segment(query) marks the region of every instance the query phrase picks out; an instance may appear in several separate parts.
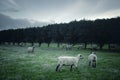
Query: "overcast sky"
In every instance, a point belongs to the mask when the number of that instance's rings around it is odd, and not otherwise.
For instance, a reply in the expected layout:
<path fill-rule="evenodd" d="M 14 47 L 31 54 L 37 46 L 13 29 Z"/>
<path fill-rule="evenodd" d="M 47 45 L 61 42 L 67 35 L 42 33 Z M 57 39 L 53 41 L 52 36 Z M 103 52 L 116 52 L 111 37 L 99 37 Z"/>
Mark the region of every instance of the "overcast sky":
<path fill-rule="evenodd" d="M 95 20 L 93 19 L 102 18 L 109 18 L 116 17 L 120 16 L 120 0 L 0 0 L 0 30 L 4 29 L 13 28 L 25 27 L 34 26 L 41 26 L 54 23 L 69 22 L 73 20 L 80 20 L 85 18 L 86 19 Z"/>

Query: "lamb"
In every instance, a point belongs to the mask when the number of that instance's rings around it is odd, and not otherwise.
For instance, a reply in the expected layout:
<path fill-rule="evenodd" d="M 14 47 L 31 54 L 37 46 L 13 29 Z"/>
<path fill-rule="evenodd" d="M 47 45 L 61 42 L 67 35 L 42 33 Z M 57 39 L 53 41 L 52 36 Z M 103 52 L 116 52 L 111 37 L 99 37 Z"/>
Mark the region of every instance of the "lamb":
<path fill-rule="evenodd" d="M 61 71 L 59 70 L 63 67 L 61 66 L 70 66 L 70 71 L 72 71 L 73 65 L 77 70 L 77 65 L 79 60 L 84 58 L 83 57 L 81 54 L 78 54 L 76 57 L 72 56 L 62 56 L 58 57 L 58 64 L 56 68 L 56 71 Z"/>
<path fill-rule="evenodd" d="M 96 68 L 97 57 L 95 53 L 96 52 L 92 52 L 88 57 L 89 62 L 89 66 L 94 67 L 92 68 Z"/>
<path fill-rule="evenodd" d="M 27 49 L 28 53 L 30 53 L 34 52 L 34 48 L 35 48 L 33 45 L 32 47 L 28 47 Z"/>

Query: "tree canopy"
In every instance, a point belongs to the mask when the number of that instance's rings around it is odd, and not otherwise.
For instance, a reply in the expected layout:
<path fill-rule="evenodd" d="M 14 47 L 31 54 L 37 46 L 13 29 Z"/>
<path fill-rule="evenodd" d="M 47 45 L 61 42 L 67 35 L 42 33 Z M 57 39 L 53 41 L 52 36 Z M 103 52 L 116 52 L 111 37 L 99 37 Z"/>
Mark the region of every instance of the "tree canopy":
<path fill-rule="evenodd" d="M 20 29 L 12 29 L 0 31 L 0 44 L 2 44 L 6 42 L 11 43 L 12 41 L 13 45 L 15 43 L 27 42 L 32 43 L 33 46 L 34 44 L 35 43 L 39 43 L 41 46 L 41 43 L 47 43 L 48 45 L 48 47 L 51 42 L 55 42 L 58 43 L 58 47 L 60 43 L 76 44 L 81 43 L 94 43 L 99 44 L 102 48 L 102 45 L 107 44 L 113 43 L 118 44 L 120 44 L 120 17 L 116 17 L 118 18 L 105 19 L 89 20 L 72 21 L 68 23 L 52 24 L 46 26 L 40 27 L 35 27 Z"/>

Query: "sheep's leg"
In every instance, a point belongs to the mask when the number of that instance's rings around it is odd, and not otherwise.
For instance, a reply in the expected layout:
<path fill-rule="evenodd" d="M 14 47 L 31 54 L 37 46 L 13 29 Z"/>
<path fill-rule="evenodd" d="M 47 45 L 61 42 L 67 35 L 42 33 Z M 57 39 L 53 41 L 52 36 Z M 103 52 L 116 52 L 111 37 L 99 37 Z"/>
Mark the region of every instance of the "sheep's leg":
<path fill-rule="evenodd" d="M 96 61 L 94 64 L 94 68 L 96 68 Z"/>
<path fill-rule="evenodd" d="M 56 68 L 56 70 L 57 72 L 60 65 L 59 63 Z"/>
<path fill-rule="evenodd" d="M 63 65 L 60 65 L 59 68 L 59 72 L 60 70 L 61 69 Z"/>
<path fill-rule="evenodd" d="M 93 62 L 92 67 L 95 68 L 96 68 L 96 60 L 93 60 Z"/>
<path fill-rule="evenodd" d="M 95 68 L 96 66 L 96 61 L 94 56 L 94 59 L 92 61 L 92 67 Z"/>
<path fill-rule="evenodd" d="M 77 65 L 76 63 L 75 65 L 74 65 L 76 70 L 78 70 Z"/>
<path fill-rule="evenodd" d="M 72 64 L 70 67 L 70 71 L 72 71 L 74 65 Z"/>
<path fill-rule="evenodd" d="M 95 69 L 96 67 L 96 61 L 95 63 Z"/>

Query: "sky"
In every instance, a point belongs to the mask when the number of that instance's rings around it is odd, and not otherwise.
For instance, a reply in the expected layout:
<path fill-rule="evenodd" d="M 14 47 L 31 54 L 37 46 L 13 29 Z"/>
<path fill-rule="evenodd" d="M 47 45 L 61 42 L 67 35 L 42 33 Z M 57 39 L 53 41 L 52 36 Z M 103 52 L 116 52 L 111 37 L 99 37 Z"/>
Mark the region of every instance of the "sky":
<path fill-rule="evenodd" d="M 107 18 L 111 18 L 120 16 L 120 0 L 0 0 L 0 30 L 15 28 L 21 28 L 33 26 L 39 26 L 41 27 L 45 25 L 57 23 L 67 23 L 71 21 L 76 20 L 86 19 L 91 20 Z"/>

